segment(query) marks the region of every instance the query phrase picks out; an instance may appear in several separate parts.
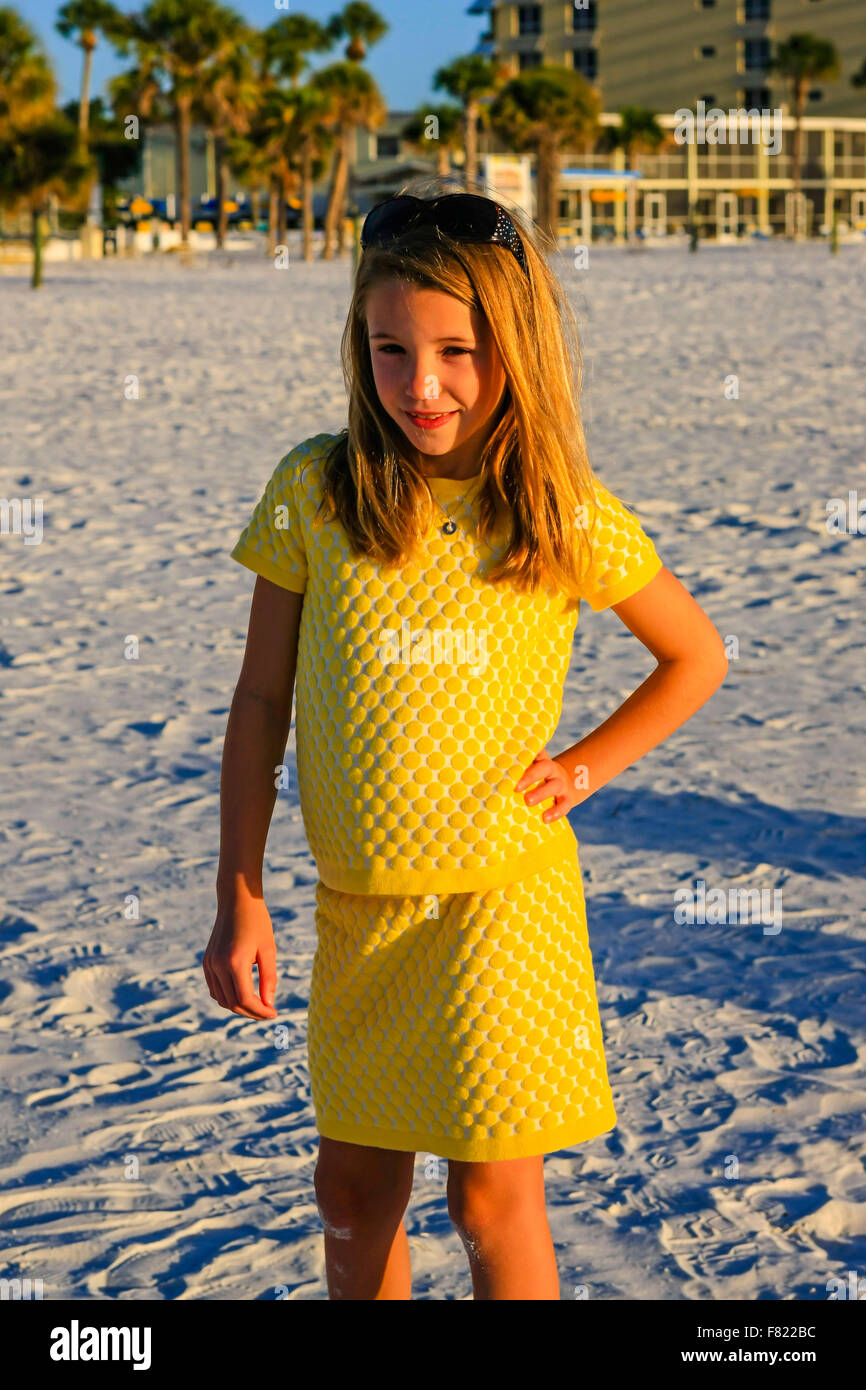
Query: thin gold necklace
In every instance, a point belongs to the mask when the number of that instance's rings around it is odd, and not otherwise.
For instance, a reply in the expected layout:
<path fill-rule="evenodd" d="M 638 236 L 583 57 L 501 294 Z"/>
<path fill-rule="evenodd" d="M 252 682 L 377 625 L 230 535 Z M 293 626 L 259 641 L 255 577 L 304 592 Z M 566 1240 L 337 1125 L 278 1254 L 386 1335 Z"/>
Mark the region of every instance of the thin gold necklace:
<path fill-rule="evenodd" d="M 441 499 L 437 497 L 437 503 L 447 519 L 440 529 L 447 535 L 452 535 L 457 531 L 458 527 L 450 512 L 445 506 Z M 475 474 L 469 479 L 470 487 L 455 500 L 459 503 L 463 503 L 471 489 L 471 484 L 475 482 L 479 475 Z"/>
<path fill-rule="evenodd" d="M 447 519 L 440 529 L 446 534 L 450 535 L 455 533 L 458 528 L 449 511 L 438 498 L 440 508 L 444 513 Z M 461 497 L 458 501 L 462 500 Z"/>
<path fill-rule="evenodd" d="M 447 519 L 440 529 L 447 535 L 453 535 L 458 529 L 457 523 L 454 520 L 450 512 L 445 506 L 443 501 L 437 497 L 437 502 Z M 468 489 L 456 499 L 457 503 L 464 503 L 470 489 Z"/>

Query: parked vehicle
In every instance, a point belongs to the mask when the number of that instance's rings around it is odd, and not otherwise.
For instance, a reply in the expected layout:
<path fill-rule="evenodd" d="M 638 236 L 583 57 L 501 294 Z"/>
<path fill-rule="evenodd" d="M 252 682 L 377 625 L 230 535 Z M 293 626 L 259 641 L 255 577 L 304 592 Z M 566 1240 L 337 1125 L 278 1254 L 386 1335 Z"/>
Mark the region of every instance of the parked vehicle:
<path fill-rule="evenodd" d="M 192 209 L 192 223 L 208 223 L 215 228 L 218 222 L 219 210 L 218 201 L 215 197 L 194 203 Z M 249 221 L 252 215 L 249 200 L 238 201 L 229 198 L 226 203 L 226 221 L 228 227 L 236 227 L 241 221 Z"/>

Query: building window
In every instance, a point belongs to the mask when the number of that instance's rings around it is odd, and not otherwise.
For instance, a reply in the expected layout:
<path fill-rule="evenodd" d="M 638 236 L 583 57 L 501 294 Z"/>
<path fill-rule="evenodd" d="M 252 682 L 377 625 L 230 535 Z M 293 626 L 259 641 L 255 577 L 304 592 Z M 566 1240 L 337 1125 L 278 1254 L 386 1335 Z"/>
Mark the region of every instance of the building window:
<path fill-rule="evenodd" d="M 808 99 L 810 102 L 815 101 L 819 101 L 823 99 L 823 93 L 821 89 L 813 88 L 809 90 Z"/>
<path fill-rule="evenodd" d="M 594 30 L 597 22 L 596 7 L 596 0 L 587 0 L 582 4 L 575 0 L 572 6 L 572 31 L 576 32 Z"/>
<path fill-rule="evenodd" d="M 714 94 L 702 94 L 699 99 L 707 108 L 715 106 L 716 99 Z"/>
<path fill-rule="evenodd" d="M 710 9 L 715 7 L 716 0 L 701 0 L 702 8 Z"/>
<path fill-rule="evenodd" d="M 538 52 L 523 52 L 518 55 L 519 61 L 519 70 L 522 71 L 541 66 L 542 62 L 542 55 Z"/>
<path fill-rule="evenodd" d="M 713 46 L 702 46 L 700 51 L 701 53 L 701 57 L 705 59 L 715 57 L 716 53 L 716 48 Z"/>
<path fill-rule="evenodd" d="M 768 21 L 770 18 L 770 0 L 745 0 L 744 7 L 744 22 L 757 21 Z"/>
<path fill-rule="evenodd" d="M 530 36 L 542 34 L 542 9 L 540 4 L 530 4 L 518 6 L 518 32 L 520 36 Z"/>
<path fill-rule="evenodd" d="M 376 138 L 376 157 L 380 159 L 388 159 L 400 157 L 400 141 L 399 136 L 393 135 L 378 135 Z"/>
<path fill-rule="evenodd" d="M 770 44 L 768 39 L 761 38 L 757 39 L 745 39 L 744 46 L 745 70 L 765 69 L 769 61 L 770 55 Z"/>
<path fill-rule="evenodd" d="M 744 105 L 749 109 L 769 109 L 771 106 L 771 92 L 769 87 L 763 86 L 762 87 L 750 88 L 745 89 L 744 94 Z"/>
<path fill-rule="evenodd" d="M 594 80 L 597 75 L 597 51 L 591 47 L 587 49 L 574 49 L 573 54 L 573 60 L 574 68 L 589 80 Z"/>

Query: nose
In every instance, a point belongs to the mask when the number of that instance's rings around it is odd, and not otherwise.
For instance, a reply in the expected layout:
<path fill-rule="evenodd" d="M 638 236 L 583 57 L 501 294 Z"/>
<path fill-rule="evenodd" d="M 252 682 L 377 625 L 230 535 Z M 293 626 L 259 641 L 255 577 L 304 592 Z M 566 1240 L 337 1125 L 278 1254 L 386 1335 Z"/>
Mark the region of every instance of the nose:
<path fill-rule="evenodd" d="M 438 400 L 441 393 L 441 387 L 438 375 L 435 369 L 435 356 L 431 353 L 419 352 L 414 357 L 408 356 L 407 361 L 405 388 L 408 402 L 421 405 L 425 401 Z"/>

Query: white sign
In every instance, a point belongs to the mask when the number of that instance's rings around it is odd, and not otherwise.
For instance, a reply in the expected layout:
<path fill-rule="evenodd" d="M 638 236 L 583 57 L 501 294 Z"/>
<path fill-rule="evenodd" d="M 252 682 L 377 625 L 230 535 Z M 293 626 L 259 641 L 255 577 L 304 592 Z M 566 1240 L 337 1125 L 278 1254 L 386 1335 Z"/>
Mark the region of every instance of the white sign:
<path fill-rule="evenodd" d="M 516 156 L 496 155 L 484 155 L 481 160 L 483 177 L 492 196 L 501 198 L 507 207 L 509 203 L 523 210 L 532 219 L 535 214 L 535 200 L 531 177 L 531 157 L 527 155 Z"/>

